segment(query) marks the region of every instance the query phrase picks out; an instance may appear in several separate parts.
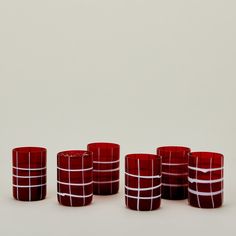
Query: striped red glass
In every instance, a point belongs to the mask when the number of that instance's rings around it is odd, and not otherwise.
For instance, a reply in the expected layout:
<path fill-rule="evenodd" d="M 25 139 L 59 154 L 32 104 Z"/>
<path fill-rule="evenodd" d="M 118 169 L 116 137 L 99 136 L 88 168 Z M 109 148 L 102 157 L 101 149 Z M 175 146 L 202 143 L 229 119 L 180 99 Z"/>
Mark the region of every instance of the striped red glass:
<path fill-rule="evenodd" d="M 187 178 L 188 172 L 188 155 L 190 152 L 190 148 L 186 147 L 176 146 L 165 146 L 157 148 L 157 154 L 161 156 L 162 158 L 162 198 L 164 199 L 177 200 L 186 199 L 188 195 L 188 189 L 187 191 L 188 182 Z"/>
<path fill-rule="evenodd" d="M 143 211 L 147 211 L 154 210 L 160 207 L 161 199 L 161 157 L 157 155 L 151 154 L 130 154 L 125 156 L 125 202 L 127 207 L 134 210 Z"/>
<path fill-rule="evenodd" d="M 88 144 L 87 149 L 93 153 L 93 193 L 97 195 L 106 195 L 115 194 L 118 192 L 119 188 L 119 171 L 120 151 L 120 147 L 118 144 L 112 143 L 92 143 Z"/>
<path fill-rule="evenodd" d="M 27 201 L 35 201 L 44 199 L 46 196 L 46 149 L 41 147 L 20 147 L 13 149 L 12 153 L 13 171 L 13 195 L 16 200 Z"/>
<path fill-rule="evenodd" d="M 221 206 L 223 202 L 223 175 L 224 161 L 224 157 L 221 153 L 205 152 L 192 152 L 189 156 L 189 161 L 188 172 L 189 172 L 188 181 L 189 186 L 188 193 L 188 199 L 191 206 L 202 208 L 216 208 Z"/>
<path fill-rule="evenodd" d="M 69 151 L 64 151 L 57 154 L 57 188 L 58 190 L 57 195 L 59 203 L 65 206 L 84 206 L 90 204 L 92 201 L 93 195 L 93 191 L 92 168 L 93 170 L 92 161 L 92 153 L 87 151 L 81 150 L 71 150 Z"/>

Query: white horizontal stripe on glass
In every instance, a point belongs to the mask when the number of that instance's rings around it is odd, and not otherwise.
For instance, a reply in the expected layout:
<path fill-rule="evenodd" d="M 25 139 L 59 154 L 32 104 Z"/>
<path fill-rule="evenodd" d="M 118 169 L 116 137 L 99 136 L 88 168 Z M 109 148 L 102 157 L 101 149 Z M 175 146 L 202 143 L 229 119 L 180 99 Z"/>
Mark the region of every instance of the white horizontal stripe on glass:
<path fill-rule="evenodd" d="M 173 166 L 177 166 L 186 165 L 189 163 L 162 163 L 162 165 Z"/>
<path fill-rule="evenodd" d="M 181 187 L 188 186 L 188 184 L 174 184 L 162 183 L 163 186 L 178 187 Z"/>
<path fill-rule="evenodd" d="M 46 177 L 46 173 L 45 175 L 33 176 L 23 176 L 17 175 L 13 175 L 13 177 L 20 178 L 37 178 Z"/>
<path fill-rule="evenodd" d="M 162 174 L 166 175 L 177 176 L 188 175 L 188 173 L 187 172 L 181 173 L 174 173 L 166 172 L 162 172 Z"/>
<path fill-rule="evenodd" d="M 161 185 L 160 183 L 159 185 L 151 187 L 145 188 L 134 188 L 126 186 L 124 187 L 128 190 L 137 191 L 146 191 L 156 189 L 162 186 Z"/>
<path fill-rule="evenodd" d="M 36 185 L 14 185 L 13 183 L 13 187 L 22 188 L 28 188 L 41 187 L 46 185 L 46 183 L 42 184 Z"/>
<path fill-rule="evenodd" d="M 222 168 L 224 167 L 214 168 L 202 168 L 196 167 L 188 166 L 189 169 L 203 172 L 204 173 L 205 173 L 212 171 L 216 171 L 224 169 Z"/>
<path fill-rule="evenodd" d="M 120 160 L 116 160 L 114 161 L 93 161 L 93 163 L 98 164 L 106 164 L 119 163 Z"/>
<path fill-rule="evenodd" d="M 120 168 L 117 168 L 113 169 L 109 169 L 103 170 L 93 169 L 93 172 L 108 172 L 119 171 Z"/>
<path fill-rule="evenodd" d="M 119 182 L 119 179 L 115 180 L 107 181 L 93 181 L 93 183 L 97 184 L 101 184 L 112 183 Z"/>
<path fill-rule="evenodd" d="M 193 190 L 189 188 L 188 187 L 188 191 L 193 194 L 200 196 L 209 196 L 221 194 L 223 191 L 223 190 L 218 191 L 214 192 L 201 192 Z"/>
<path fill-rule="evenodd" d="M 147 197 L 134 196 L 125 194 L 126 197 L 136 199 L 145 200 L 149 200 L 159 198 L 161 197 L 161 194 L 157 196 Z"/>
<path fill-rule="evenodd" d="M 84 198 L 93 196 L 93 193 L 88 195 L 76 195 L 67 193 L 63 193 L 57 192 L 58 195 L 61 196 L 75 197 L 80 198 Z"/>
<path fill-rule="evenodd" d="M 58 170 L 72 172 L 86 171 L 92 170 L 94 168 L 90 167 L 92 168 L 78 169 L 68 169 L 57 167 Z"/>
<path fill-rule="evenodd" d="M 143 178 L 149 179 L 156 178 L 161 178 L 161 175 L 147 176 L 136 175 L 125 172 L 125 174 L 132 177 Z"/>
<path fill-rule="evenodd" d="M 65 182 L 57 181 L 57 183 L 65 185 L 78 186 L 83 186 L 93 184 L 93 181 L 86 183 L 70 183 L 72 182 L 68 183 L 70 182 Z"/>
<path fill-rule="evenodd" d="M 224 180 L 223 178 L 212 180 L 207 180 L 195 179 L 188 177 L 188 181 L 191 183 L 195 183 L 193 182 L 198 183 L 216 183 L 220 182 Z"/>
<path fill-rule="evenodd" d="M 14 169 L 21 170 L 32 171 L 45 170 L 46 168 L 47 167 L 37 168 L 21 168 L 13 166 Z"/>

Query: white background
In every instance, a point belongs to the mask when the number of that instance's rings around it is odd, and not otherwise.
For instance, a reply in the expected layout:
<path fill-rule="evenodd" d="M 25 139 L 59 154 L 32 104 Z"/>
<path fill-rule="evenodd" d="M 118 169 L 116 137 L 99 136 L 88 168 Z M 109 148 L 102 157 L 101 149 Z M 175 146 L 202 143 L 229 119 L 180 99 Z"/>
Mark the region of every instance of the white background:
<path fill-rule="evenodd" d="M 72 235 L 191 235 L 236 235 L 235 217 L 236 213 L 235 165 L 236 115 L 235 108 L 236 90 L 236 2 L 225 0 L 172 0 L 168 1 L 121 0 L 117 1 L 107 0 L 43 0 L 39 1 L 25 0 L 0 0 L 0 220 L 0 235 L 36 235 L 55 235 L 59 236 Z M 151 212 L 137 212 L 126 209 L 124 205 L 123 182 L 123 161 L 125 154 L 135 152 L 155 152 L 155 148 L 162 145 L 186 145 L 195 150 L 205 150 L 221 152 L 225 155 L 225 202 L 222 208 L 210 210 L 199 209 L 188 206 L 187 201 L 162 201 L 161 209 Z M 87 142 L 106 141 L 121 143 L 121 186 L 119 195 L 103 197 L 95 197 L 92 205 L 82 208 L 71 208 L 59 206 L 56 197 L 56 153 L 60 150 L 86 148 Z M 26 145 L 44 146 L 48 148 L 48 194 L 46 200 L 32 203 L 19 202 L 12 199 L 11 180 L 11 148 Z"/>

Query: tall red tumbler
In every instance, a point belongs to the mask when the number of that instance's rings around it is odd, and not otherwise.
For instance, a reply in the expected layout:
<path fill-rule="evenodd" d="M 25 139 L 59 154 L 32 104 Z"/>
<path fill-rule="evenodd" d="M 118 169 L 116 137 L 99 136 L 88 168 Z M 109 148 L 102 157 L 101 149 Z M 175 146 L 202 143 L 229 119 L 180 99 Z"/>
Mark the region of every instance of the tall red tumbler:
<path fill-rule="evenodd" d="M 224 161 L 224 157 L 221 153 L 205 152 L 191 152 L 189 156 L 189 160 L 188 171 L 189 172 L 188 179 L 189 188 L 188 189 L 188 200 L 190 205 L 195 207 L 202 208 L 216 208 L 221 206 L 223 202 L 223 175 Z"/>
<path fill-rule="evenodd" d="M 20 147 L 13 149 L 12 153 L 13 173 L 13 196 L 16 200 L 25 201 L 35 201 L 44 199 L 46 196 L 46 158 L 47 152 L 46 148 L 40 147 Z"/>
<path fill-rule="evenodd" d="M 74 207 L 77 206 L 84 206 L 89 204 L 92 202 L 93 194 L 93 189 L 92 168 L 93 170 L 92 161 L 92 153 L 84 150 L 70 150 L 68 151 L 64 151 L 57 154 L 57 190 L 58 188 L 57 194 L 58 200 L 61 205 Z"/>
<path fill-rule="evenodd" d="M 127 207 L 133 210 L 143 211 L 147 211 L 154 210 L 160 207 L 161 199 L 161 157 L 157 155 L 151 154 L 128 154 L 125 158 L 125 202 Z"/>
<path fill-rule="evenodd" d="M 162 157 L 162 199 L 177 200 L 186 199 L 188 195 L 188 155 L 191 151 L 189 147 L 173 146 L 165 146 L 157 148 L 157 154 Z"/>
<path fill-rule="evenodd" d="M 111 143 L 104 143 L 98 142 L 100 143 L 92 143 L 88 144 L 87 149 L 93 153 L 93 193 L 96 195 L 108 195 L 115 194 L 118 192 L 119 188 L 119 173 L 120 151 L 120 146 L 119 144 Z"/>

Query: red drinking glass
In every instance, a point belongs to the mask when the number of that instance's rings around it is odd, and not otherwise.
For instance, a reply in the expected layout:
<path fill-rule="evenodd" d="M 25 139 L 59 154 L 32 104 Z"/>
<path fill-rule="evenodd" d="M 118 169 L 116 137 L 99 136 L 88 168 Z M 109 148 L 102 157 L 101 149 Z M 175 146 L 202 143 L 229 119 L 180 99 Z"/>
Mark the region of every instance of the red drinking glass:
<path fill-rule="evenodd" d="M 38 147 L 20 147 L 13 149 L 12 153 L 13 171 L 13 196 L 16 200 L 25 201 L 35 201 L 44 199 L 46 196 L 46 148 Z"/>
<path fill-rule="evenodd" d="M 127 207 L 134 210 L 143 211 L 147 211 L 154 210 L 160 207 L 161 199 L 161 157 L 157 155 L 151 154 L 128 154 L 125 158 L 125 202 Z"/>
<path fill-rule="evenodd" d="M 92 153 L 88 151 L 82 150 L 71 150 L 69 151 L 64 151 L 57 154 L 57 188 L 58 190 L 57 195 L 59 203 L 66 206 L 84 206 L 89 204 L 92 202 L 93 194 L 93 183 L 92 172 L 93 168 L 92 159 Z"/>
<path fill-rule="evenodd" d="M 87 149 L 93 153 L 93 193 L 97 195 L 106 195 L 115 194 L 118 192 L 119 188 L 119 171 L 120 151 L 120 147 L 118 144 L 112 143 L 92 143 L 88 144 Z"/>
<path fill-rule="evenodd" d="M 173 146 L 165 146 L 157 148 L 157 154 L 162 157 L 162 198 L 164 199 L 177 200 L 186 199 L 188 195 L 188 178 L 187 180 L 188 172 L 188 155 L 191 151 L 189 147 Z"/>
<path fill-rule="evenodd" d="M 190 152 L 189 159 L 188 174 L 189 172 L 188 181 L 189 186 L 188 191 L 188 199 L 191 206 L 202 208 L 216 208 L 221 206 L 223 202 L 223 175 L 224 161 L 224 157 L 221 153 L 205 152 Z"/>

